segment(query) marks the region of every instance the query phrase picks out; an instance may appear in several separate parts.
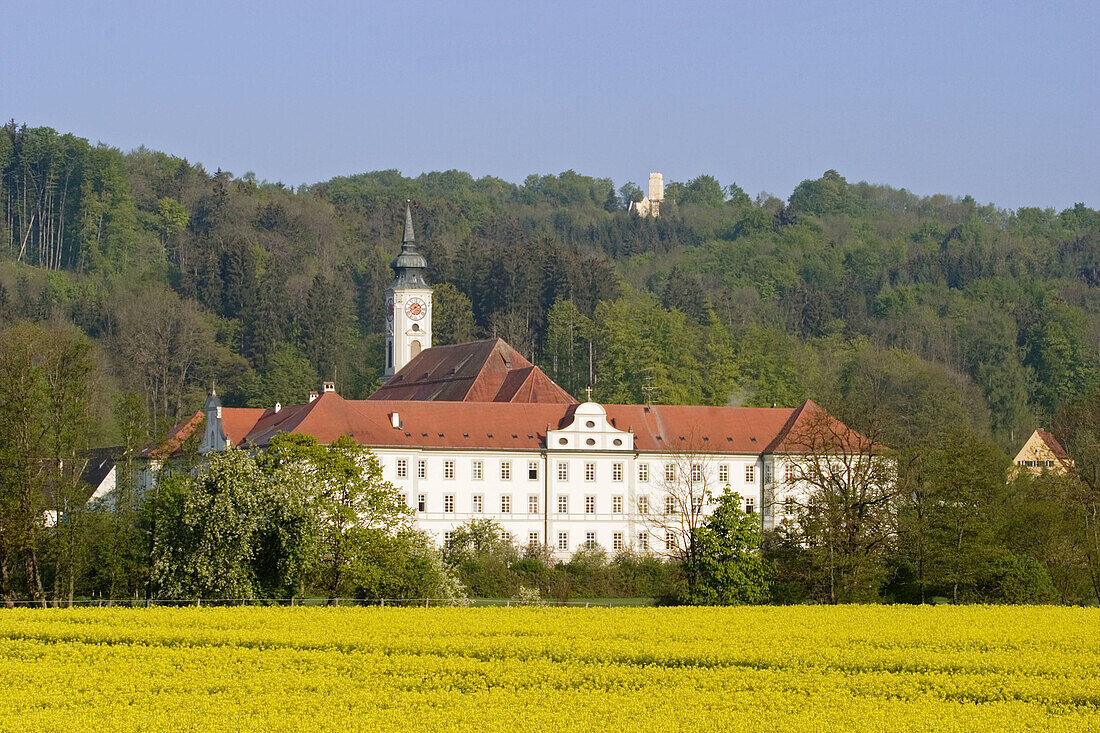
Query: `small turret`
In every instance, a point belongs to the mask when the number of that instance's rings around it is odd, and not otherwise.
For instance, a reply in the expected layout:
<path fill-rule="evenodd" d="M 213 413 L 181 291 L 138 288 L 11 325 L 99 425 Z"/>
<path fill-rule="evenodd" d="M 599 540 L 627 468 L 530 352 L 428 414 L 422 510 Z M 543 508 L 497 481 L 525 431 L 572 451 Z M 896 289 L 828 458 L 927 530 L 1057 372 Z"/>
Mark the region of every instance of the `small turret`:
<path fill-rule="evenodd" d="M 216 392 L 216 388 L 212 385 L 211 392 L 205 401 L 203 410 L 205 414 L 205 427 L 202 440 L 198 450 L 201 455 L 212 451 L 220 452 L 225 450 L 228 446 L 228 440 L 224 432 L 222 421 L 222 406 Z"/>

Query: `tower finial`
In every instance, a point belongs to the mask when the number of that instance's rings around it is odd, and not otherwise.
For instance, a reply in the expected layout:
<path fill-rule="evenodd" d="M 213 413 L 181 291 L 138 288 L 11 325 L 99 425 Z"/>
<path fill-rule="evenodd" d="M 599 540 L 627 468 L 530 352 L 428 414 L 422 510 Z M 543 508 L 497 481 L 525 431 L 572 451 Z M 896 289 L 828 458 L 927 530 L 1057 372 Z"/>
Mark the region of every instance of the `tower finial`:
<path fill-rule="evenodd" d="M 404 230 L 403 243 L 411 243 L 415 241 L 414 238 L 413 228 L 411 212 L 411 200 L 407 198 L 406 202 L 405 223 Z"/>

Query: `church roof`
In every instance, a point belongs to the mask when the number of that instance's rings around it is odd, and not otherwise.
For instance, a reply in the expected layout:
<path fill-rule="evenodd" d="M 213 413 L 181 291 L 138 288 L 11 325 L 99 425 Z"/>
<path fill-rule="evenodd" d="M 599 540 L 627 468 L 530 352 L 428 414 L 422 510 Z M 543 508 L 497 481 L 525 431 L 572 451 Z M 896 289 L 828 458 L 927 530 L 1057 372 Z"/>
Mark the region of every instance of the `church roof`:
<path fill-rule="evenodd" d="M 453 345 L 432 347 L 421 352 L 370 396 L 369 400 L 392 400 L 464 402 L 515 402 L 573 404 L 576 400 L 506 342 L 498 338 Z"/>

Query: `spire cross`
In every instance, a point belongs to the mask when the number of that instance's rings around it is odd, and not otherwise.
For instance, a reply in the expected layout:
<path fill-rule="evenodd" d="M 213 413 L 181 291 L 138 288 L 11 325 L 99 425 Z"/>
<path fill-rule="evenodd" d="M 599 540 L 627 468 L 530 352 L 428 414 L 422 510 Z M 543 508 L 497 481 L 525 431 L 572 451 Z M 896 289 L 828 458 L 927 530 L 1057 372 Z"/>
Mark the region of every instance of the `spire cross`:
<path fill-rule="evenodd" d="M 592 396 L 592 388 L 593 387 L 590 386 L 586 387 L 587 402 L 591 402 Z"/>

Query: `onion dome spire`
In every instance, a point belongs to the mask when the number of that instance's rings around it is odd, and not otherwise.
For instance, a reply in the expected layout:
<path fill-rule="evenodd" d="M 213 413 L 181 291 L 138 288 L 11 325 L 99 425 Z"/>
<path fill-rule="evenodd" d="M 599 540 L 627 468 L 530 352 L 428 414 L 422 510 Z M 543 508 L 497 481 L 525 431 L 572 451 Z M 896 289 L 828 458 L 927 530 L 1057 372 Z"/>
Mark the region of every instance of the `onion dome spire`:
<path fill-rule="evenodd" d="M 406 205 L 403 241 L 400 253 L 390 265 L 396 274 L 392 288 L 427 288 L 426 274 L 427 264 L 426 260 L 418 251 L 416 247 L 411 212 L 411 201 L 407 200 Z"/>

